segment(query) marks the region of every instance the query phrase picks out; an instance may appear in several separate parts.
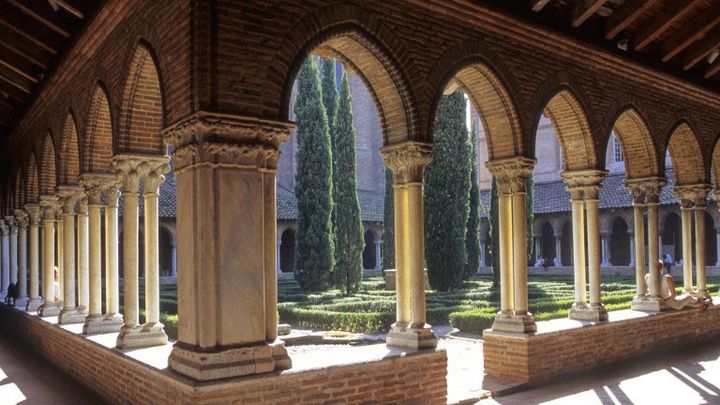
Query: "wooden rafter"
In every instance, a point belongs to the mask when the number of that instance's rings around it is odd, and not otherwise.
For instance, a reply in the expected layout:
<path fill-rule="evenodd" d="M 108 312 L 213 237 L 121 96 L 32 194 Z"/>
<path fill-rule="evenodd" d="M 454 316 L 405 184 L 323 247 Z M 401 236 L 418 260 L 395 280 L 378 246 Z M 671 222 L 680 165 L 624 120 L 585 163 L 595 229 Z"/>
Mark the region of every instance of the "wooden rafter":
<path fill-rule="evenodd" d="M 627 2 L 606 19 L 606 28 L 605 39 L 611 39 L 616 36 L 631 24 L 647 10 L 652 5 L 658 1 L 656 0 L 637 0 Z"/>
<path fill-rule="evenodd" d="M 37 83 L 39 80 L 33 68 L 33 65 L 16 54 L 4 47 L 0 46 L 0 65 L 4 66 L 27 79 Z"/>
<path fill-rule="evenodd" d="M 682 29 L 662 44 L 662 61 L 667 62 L 696 41 L 702 38 L 711 30 L 720 24 L 720 7 L 708 10 L 685 25 Z"/>
<path fill-rule="evenodd" d="M 18 55 L 28 61 L 38 66 L 44 70 L 48 68 L 48 63 L 50 56 L 43 50 L 39 49 L 31 43 L 18 35 L 0 26 L 0 47 L 10 50 L 13 54 Z"/>
<path fill-rule="evenodd" d="M 65 0 L 51 0 L 51 3 L 54 3 L 58 7 L 62 8 L 69 13 L 74 16 L 80 19 L 84 19 L 84 13 L 81 8 L 73 4 L 73 2 Z"/>
<path fill-rule="evenodd" d="M 720 72 L 720 57 L 717 57 L 705 72 L 704 75 L 704 79 L 708 79 L 713 76 Z"/>
<path fill-rule="evenodd" d="M 10 97 L 15 100 L 21 102 L 25 102 L 29 94 L 19 87 L 11 80 L 0 73 L 0 93 L 6 93 Z"/>
<path fill-rule="evenodd" d="M 572 27 L 578 27 L 581 25 L 601 7 L 608 1 L 606 0 L 580 0 L 575 3 L 572 10 Z"/>
<path fill-rule="evenodd" d="M 21 90 L 25 93 L 30 94 L 33 88 L 33 83 L 29 80 L 3 65 L 0 65 L 0 75 L 13 86 Z"/>
<path fill-rule="evenodd" d="M 49 36 L 47 32 L 43 32 L 39 29 L 38 25 L 28 21 L 28 18 L 11 8 L 6 7 L 0 15 L 0 24 L 37 46 L 55 55 L 58 51 L 58 42 L 52 33 Z"/>
<path fill-rule="evenodd" d="M 542 10 L 551 0 L 531 0 L 531 7 L 533 11 L 538 12 Z"/>
<path fill-rule="evenodd" d="M 5 0 L 5 1 L 19 10 L 42 24 L 46 27 L 66 38 L 71 34 L 64 28 L 64 24 L 52 10 L 47 2 L 34 2 L 14 0 Z"/>
<path fill-rule="evenodd" d="M 685 17 L 701 0 L 682 0 L 684 1 L 673 2 L 674 6 L 653 19 L 653 21 L 640 29 L 631 42 L 633 49 L 637 51 L 642 49 L 656 39 L 677 21 Z"/>
<path fill-rule="evenodd" d="M 688 48 L 686 56 L 683 62 L 683 69 L 688 70 L 706 57 L 720 46 L 720 28 L 716 28 L 703 39 L 703 40 L 696 43 L 689 48 Z"/>

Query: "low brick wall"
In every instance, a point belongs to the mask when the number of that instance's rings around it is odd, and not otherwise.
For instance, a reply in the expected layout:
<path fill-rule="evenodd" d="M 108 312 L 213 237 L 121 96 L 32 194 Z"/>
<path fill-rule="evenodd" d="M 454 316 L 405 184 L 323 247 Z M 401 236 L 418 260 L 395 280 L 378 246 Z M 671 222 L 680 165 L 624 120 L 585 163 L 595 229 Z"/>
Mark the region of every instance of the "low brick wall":
<path fill-rule="evenodd" d="M 639 317 L 612 322 L 613 316 L 618 317 L 622 311 L 611 312 L 611 322 L 599 324 L 559 329 L 528 336 L 522 336 L 484 331 L 484 353 L 485 373 L 491 376 L 531 384 L 540 383 L 556 377 L 599 368 L 643 354 L 671 347 L 689 346 L 720 337 L 720 307 L 716 298 L 716 306 L 704 311 L 694 309 L 664 312 L 660 314 L 634 315 Z"/>
<path fill-rule="evenodd" d="M 313 370 L 299 371 L 288 370 L 283 372 L 204 383 L 198 383 L 168 370 L 159 370 L 131 358 L 116 350 L 108 349 L 96 343 L 29 314 L 0 305 L 0 321 L 3 333 L 12 335 L 82 384 L 94 391 L 109 402 L 130 404 L 197 403 L 295 404 L 378 403 L 445 404 L 447 388 L 446 376 L 447 358 L 444 350 L 419 352 L 355 364 L 335 366 Z"/>

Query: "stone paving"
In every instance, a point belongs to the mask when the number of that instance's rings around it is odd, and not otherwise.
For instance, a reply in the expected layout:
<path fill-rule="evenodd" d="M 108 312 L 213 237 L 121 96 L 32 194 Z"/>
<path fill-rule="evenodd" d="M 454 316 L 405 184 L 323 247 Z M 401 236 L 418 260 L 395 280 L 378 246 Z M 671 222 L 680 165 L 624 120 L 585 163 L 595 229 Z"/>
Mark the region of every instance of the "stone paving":
<path fill-rule="evenodd" d="M 567 379 L 521 392 L 500 397 L 479 401 L 477 405 L 507 404 L 580 404 L 584 405 L 601 404 L 648 404 L 652 405 L 675 404 L 689 405 L 694 404 L 720 404 L 720 341 L 694 347 L 681 349 L 669 348 L 664 352 L 648 354 L 602 371 L 591 373 L 571 379 Z"/>

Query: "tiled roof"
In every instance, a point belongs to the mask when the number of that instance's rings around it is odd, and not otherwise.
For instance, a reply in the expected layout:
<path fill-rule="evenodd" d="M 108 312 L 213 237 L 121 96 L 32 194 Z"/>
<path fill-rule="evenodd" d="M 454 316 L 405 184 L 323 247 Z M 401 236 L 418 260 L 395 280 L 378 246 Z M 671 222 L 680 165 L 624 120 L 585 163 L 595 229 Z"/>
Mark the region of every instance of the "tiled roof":
<path fill-rule="evenodd" d="M 363 190 L 358 190 L 358 198 L 360 203 L 362 222 L 383 222 L 384 202 L 384 195 L 381 193 Z M 297 202 L 294 191 L 278 184 L 277 187 L 277 219 L 285 221 L 293 221 L 297 219 L 298 215 L 297 206 Z"/>

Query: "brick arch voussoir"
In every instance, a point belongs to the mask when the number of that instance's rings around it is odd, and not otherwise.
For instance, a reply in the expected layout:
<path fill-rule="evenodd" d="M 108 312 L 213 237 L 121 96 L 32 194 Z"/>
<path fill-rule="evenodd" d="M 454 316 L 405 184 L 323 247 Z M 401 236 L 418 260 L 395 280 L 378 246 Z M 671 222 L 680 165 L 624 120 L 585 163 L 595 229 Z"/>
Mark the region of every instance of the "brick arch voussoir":
<path fill-rule="evenodd" d="M 80 142 L 75 115 L 73 111 L 69 110 L 66 117 L 60 137 L 59 161 L 58 184 L 68 185 L 69 184 L 77 184 L 80 173 L 80 155 L 79 148 Z"/>
<path fill-rule="evenodd" d="M 720 132 L 716 137 L 714 146 L 712 150 L 711 171 L 713 184 L 716 193 L 720 191 Z"/>
<path fill-rule="evenodd" d="M 81 170 L 83 173 L 92 172 L 112 172 L 111 160 L 113 155 L 113 149 L 115 122 L 116 115 L 113 111 L 108 89 L 102 80 L 98 80 L 92 90 L 87 105 L 87 113 L 85 123 L 85 133 L 81 150 Z M 106 119 L 101 116 L 106 112 L 110 115 Z M 109 134 L 104 134 L 100 131 L 109 131 Z"/>
<path fill-rule="evenodd" d="M 667 143 L 674 170 L 677 185 L 689 185 L 709 182 L 709 166 L 706 162 L 697 133 L 687 120 L 681 120 L 673 125 L 669 132 L 669 138 Z"/>
<path fill-rule="evenodd" d="M 387 26 L 365 9 L 357 5 L 335 4 L 324 8 L 299 20 L 288 33 L 271 59 L 270 65 L 275 67 L 268 71 L 266 83 L 267 87 L 261 96 L 260 103 L 275 111 L 276 116 L 283 121 L 288 119 L 290 101 L 292 86 L 304 60 L 314 50 L 333 40 L 345 37 L 350 38 L 363 46 L 371 57 L 377 62 L 377 72 L 359 71 L 375 101 L 379 114 L 385 144 L 401 142 L 405 140 L 427 140 L 427 134 L 419 132 L 418 104 L 417 93 L 412 87 L 408 78 L 419 77 L 411 57 L 401 42 Z M 335 50 L 343 59 L 350 62 L 357 67 L 359 63 L 351 55 Z M 376 82 L 388 83 L 386 90 L 380 89 Z"/>
<path fill-rule="evenodd" d="M 58 163 L 57 148 L 51 131 L 47 131 L 42 144 L 40 157 L 38 166 L 40 195 L 49 195 L 55 193 L 58 182 L 57 173 L 59 172 Z"/>
<path fill-rule="evenodd" d="M 28 168 L 25 172 L 27 177 L 26 186 L 26 199 L 28 203 L 38 203 L 40 194 L 39 183 L 39 175 L 37 155 L 35 152 L 33 146 L 33 149 L 27 158 L 25 165 Z"/>
<path fill-rule="evenodd" d="M 611 110 L 613 112 L 603 126 L 607 131 L 604 147 L 602 149 L 604 162 L 604 154 L 612 132 L 614 129 L 621 144 L 625 160 L 626 178 L 638 178 L 654 176 L 664 176 L 664 149 L 659 148 L 657 140 L 652 134 L 654 133 L 647 119 L 641 104 L 630 95 L 619 96 Z"/>
<path fill-rule="evenodd" d="M 488 152 L 489 160 L 517 156 L 533 157 L 526 135 L 528 126 L 523 125 L 517 101 L 513 95 L 521 93 L 512 72 L 490 48 L 475 41 L 453 45 L 441 56 L 431 70 L 425 81 L 427 97 L 430 102 L 427 109 L 425 124 L 427 133 L 431 133 L 434 126 L 434 115 L 440 99 L 448 85 L 470 69 L 476 70 L 472 74 L 484 81 L 483 88 L 495 92 L 496 104 L 500 104 L 502 108 L 489 107 L 479 95 L 474 93 L 467 82 L 459 81 L 478 111 L 488 138 Z M 513 142 L 492 142 L 494 137 L 496 141 L 507 136 L 504 132 L 511 132 L 509 137 Z M 492 125 L 499 120 L 505 121 L 504 125 Z M 493 132 L 498 134 L 493 136 Z"/>

